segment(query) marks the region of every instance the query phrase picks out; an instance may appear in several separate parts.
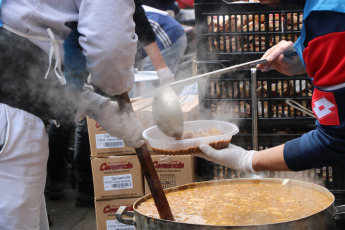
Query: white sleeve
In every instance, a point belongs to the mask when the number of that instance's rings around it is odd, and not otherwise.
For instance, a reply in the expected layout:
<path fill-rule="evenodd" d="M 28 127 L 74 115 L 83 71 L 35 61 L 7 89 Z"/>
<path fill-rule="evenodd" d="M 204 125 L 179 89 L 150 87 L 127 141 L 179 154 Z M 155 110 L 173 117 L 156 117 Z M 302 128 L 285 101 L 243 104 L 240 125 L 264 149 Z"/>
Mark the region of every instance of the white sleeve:
<path fill-rule="evenodd" d="M 135 7 L 134 1 L 122 0 L 82 0 L 79 9 L 79 17 L 78 30 L 80 34 L 79 42 L 83 49 L 83 53 L 86 57 L 88 70 L 92 77 L 93 83 L 99 87 L 104 92 L 112 96 L 121 94 L 130 90 L 134 82 L 134 71 L 133 67 L 135 58 L 135 54 L 137 50 L 137 36 L 135 33 L 135 25 L 133 18 Z"/>

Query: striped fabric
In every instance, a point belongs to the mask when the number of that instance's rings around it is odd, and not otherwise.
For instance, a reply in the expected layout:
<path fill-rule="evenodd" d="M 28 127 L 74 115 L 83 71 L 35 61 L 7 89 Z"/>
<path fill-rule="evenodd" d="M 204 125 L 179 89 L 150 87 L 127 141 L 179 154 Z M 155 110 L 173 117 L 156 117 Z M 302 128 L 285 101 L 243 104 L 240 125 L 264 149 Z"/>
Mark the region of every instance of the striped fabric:
<path fill-rule="evenodd" d="M 166 48 L 173 44 L 172 43 L 168 35 L 160 25 L 156 21 L 149 19 L 149 21 L 158 39 L 160 40 L 164 47 L 165 48 Z"/>

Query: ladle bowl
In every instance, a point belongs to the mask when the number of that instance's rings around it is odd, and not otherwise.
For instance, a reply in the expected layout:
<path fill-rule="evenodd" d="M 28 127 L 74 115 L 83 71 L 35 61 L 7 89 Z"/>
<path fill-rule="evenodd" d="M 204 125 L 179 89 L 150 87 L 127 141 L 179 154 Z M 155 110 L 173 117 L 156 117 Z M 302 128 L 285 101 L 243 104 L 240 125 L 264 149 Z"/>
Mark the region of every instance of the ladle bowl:
<path fill-rule="evenodd" d="M 175 93 L 173 89 L 168 86 L 165 86 L 158 88 L 154 96 L 152 107 L 153 117 L 155 122 L 160 130 L 166 135 L 171 137 L 175 137 L 176 139 L 180 139 L 183 133 L 184 127 L 183 116 L 181 107 L 178 98 Z"/>

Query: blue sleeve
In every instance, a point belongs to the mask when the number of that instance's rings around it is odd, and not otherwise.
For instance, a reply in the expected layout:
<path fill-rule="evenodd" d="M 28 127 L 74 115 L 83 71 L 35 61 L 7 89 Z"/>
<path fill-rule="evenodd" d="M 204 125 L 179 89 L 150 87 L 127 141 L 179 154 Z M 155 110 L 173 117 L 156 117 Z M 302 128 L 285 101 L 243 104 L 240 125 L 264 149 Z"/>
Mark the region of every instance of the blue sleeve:
<path fill-rule="evenodd" d="M 345 162 L 345 141 L 344 137 L 338 137 L 328 134 L 316 121 L 316 129 L 305 134 L 299 138 L 290 141 L 285 144 L 284 149 L 284 158 L 287 165 L 291 170 L 296 171 L 304 170 L 312 168 L 316 168 L 330 165 L 341 162 Z"/>

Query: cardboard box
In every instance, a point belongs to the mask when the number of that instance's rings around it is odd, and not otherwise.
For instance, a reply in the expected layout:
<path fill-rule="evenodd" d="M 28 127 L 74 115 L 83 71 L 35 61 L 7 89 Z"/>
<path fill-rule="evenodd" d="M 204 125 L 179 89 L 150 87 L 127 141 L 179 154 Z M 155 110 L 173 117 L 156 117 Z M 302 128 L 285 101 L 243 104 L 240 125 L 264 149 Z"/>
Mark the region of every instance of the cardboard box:
<path fill-rule="evenodd" d="M 145 129 L 150 127 L 156 125 L 153 118 L 152 110 L 152 106 L 153 98 L 139 98 L 132 102 L 132 105 L 136 115 Z M 199 102 L 198 95 L 189 95 L 185 96 L 179 96 L 179 101 L 180 103 L 184 121 L 186 121 L 197 120 L 199 116 Z"/>
<path fill-rule="evenodd" d="M 130 155 L 126 156 L 119 156 L 97 157 L 91 159 L 94 188 L 95 198 L 97 200 L 124 198 L 139 197 L 144 195 L 143 180 L 143 176 L 140 164 L 138 159 L 136 155 Z"/>
<path fill-rule="evenodd" d="M 190 155 L 176 156 L 156 155 L 152 155 L 152 160 L 157 173 L 162 185 L 163 189 L 182 185 L 194 182 L 194 158 Z M 145 195 L 149 194 L 150 192 L 148 185 L 145 178 Z"/>
<path fill-rule="evenodd" d="M 123 140 L 115 137 L 113 137 L 106 132 L 95 120 L 88 117 L 87 116 L 87 121 L 89 137 L 91 153 L 92 158 L 93 157 L 100 156 L 121 155 L 125 155 L 136 154 L 135 149 L 126 146 Z"/>
<path fill-rule="evenodd" d="M 98 230 L 109 230 L 122 229 L 135 230 L 135 226 L 126 225 L 121 223 L 117 220 L 115 215 L 118 209 L 122 206 L 126 206 L 128 209 L 128 211 L 133 211 L 133 205 L 135 201 L 139 199 L 140 198 L 131 198 L 127 199 L 117 199 L 101 201 L 96 201 L 95 204 L 96 221 L 97 227 Z"/>

